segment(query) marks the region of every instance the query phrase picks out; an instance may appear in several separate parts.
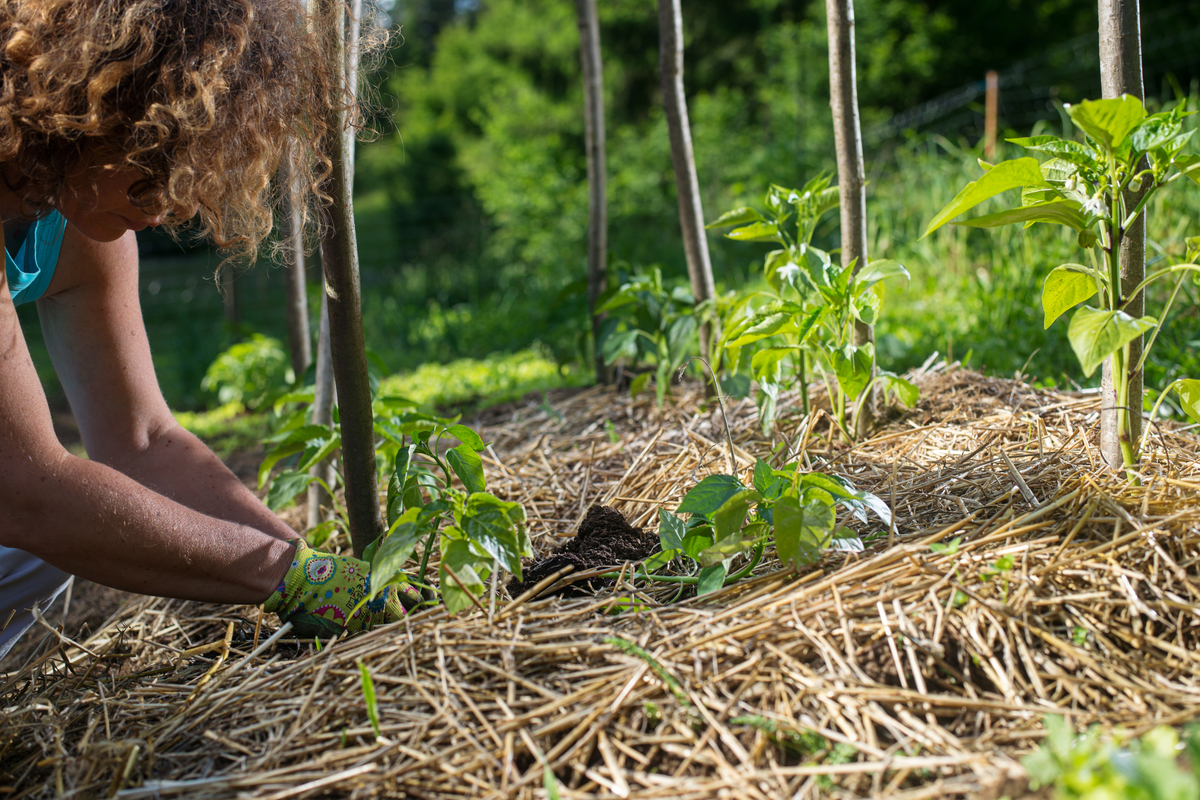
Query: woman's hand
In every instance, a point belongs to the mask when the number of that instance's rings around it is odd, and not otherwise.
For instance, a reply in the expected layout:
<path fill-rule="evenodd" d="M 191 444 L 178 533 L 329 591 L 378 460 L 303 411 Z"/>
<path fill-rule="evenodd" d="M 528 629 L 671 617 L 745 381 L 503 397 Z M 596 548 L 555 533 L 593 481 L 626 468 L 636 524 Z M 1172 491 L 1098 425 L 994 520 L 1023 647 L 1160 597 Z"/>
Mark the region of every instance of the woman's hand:
<path fill-rule="evenodd" d="M 395 621 L 420 602 L 420 593 L 407 583 L 389 585 L 375 598 L 358 607 L 369 594 L 371 585 L 370 564 L 348 556 L 338 556 L 314 550 L 301 540 L 294 540 L 296 547 L 295 557 L 281 584 L 263 605 L 265 611 L 276 613 L 284 620 L 291 622 L 297 634 L 302 637 L 330 636 L 344 631 L 352 633 L 368 629 L 375 624 L 383 624 Z"/>

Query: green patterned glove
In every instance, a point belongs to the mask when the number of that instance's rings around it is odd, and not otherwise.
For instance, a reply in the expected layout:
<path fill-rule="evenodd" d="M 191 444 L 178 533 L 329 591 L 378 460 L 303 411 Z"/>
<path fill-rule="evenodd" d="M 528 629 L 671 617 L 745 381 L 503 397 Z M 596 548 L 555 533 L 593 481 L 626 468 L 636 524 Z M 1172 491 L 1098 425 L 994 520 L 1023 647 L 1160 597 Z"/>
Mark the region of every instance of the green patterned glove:
<path fill-rule="evenodd" d="M 304 638 L 320 636 L 325 637 L 344 632 L 354 633 L 397 620 L 421 601 L 419 592 L 407 583 L 394 584 L 355 612 L 350 613 L 370 593 L 370 563 L 347 556 L 337 556 L 311 549 L 301 538 L 292 541 L 296 549 L 295 557 L 281 584 L 263 604 L 264 611 L 277 613 L 281 619 L 291 622 L 297 635 Z"/>

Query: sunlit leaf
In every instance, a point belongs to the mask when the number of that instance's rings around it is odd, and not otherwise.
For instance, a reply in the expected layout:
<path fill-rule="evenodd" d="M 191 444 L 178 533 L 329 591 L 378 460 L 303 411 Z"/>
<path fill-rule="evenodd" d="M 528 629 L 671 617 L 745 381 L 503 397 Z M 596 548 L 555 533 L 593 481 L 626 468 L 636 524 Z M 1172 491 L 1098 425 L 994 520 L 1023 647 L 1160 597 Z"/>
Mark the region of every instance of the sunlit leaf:
<path fill-rule="evenodd" d="M 1098 143 L 1110 150 L 1115 150 L 1146 116 L 1145 108 L 1139 99 L 1130 95 L 1122 95 L 1122 97 L 1090 101 L 1084 101 L 1067 107 L 1067 111 L 1075 125 L 1082 129 Z"/>
<path fill-rule="evenodd" d="M 473 448 L 464 443 L 457 446 L 446 452 L 445 457 L 446 462 L 462 482 L 468 492 L 483 492 L 485 488 L 485 477 L 481 458 Z"/>
<path fill-rule="evenodd" d="M 1044 313 L 1044 326 L 1047 330 L 1055 320 L 1065 312 L 1076 305 L 1087 300 L 1097 293 L 1095 271 L 1083 265 L 1074 263 L 1067 263 L 1057 267 L 1049 273 L 1044 283 L 1042 295 L 1042 302 Z"/>
<path fill-rule="evenodd" d="M 705 477 L 686 494 L 677 510 L 677 514 L 690 513 L 708 517 L 725 503 L 728 499 L 746 488 L 737 478 L 727 475 L 717 474 Z"/>
<path fill-rule="evenodd" d="M 1186 379 L 1176 383 L 1175 388 L 1181 403 L 1181 408 L 1193 422 L 1200 424 L 1200 380 Z"/>
<path fill-rule="evenodd" d="M 1030 185 L 1046 185 L 1038 161 L 1031 157 L 1001 162 L 977 180 L 968 184 L 930 223 L 923 236 L 927 236 L 967 210 L 992 197 L 1005 191 Z"/>
<path fill-rule="evenodd" d="M 758 221 L 764 221 L 765 219 L 760 212 L 753 208 L 747 206 L 734 209 L 725 213 L 712 222 L 705 225 L 706 229 L 710 229 L 735 225 L 742 225 Z"/>
<path fill-rule="evenodd" d="M 784 496 L 774 505 L 775 535 L 777 553 L 780 561 L 796 568 L 812 565 L 819 560 L 821 551 L 829 545 L 836 516 L 833 507 L 819 502 L 801 504 L 799 500 L 790 496 Z"/>
<path fill-rule="evenodd" d="M 1105 311 L 1085 306 L 1075 312 L 1068 330 L 1068 338 L 1086 376 L 1090 377 L 1103 360 L 1129 342 L 1157 325 L 1157 320 L 1149 316 L 1134 318 L 1122 311 Z"/>

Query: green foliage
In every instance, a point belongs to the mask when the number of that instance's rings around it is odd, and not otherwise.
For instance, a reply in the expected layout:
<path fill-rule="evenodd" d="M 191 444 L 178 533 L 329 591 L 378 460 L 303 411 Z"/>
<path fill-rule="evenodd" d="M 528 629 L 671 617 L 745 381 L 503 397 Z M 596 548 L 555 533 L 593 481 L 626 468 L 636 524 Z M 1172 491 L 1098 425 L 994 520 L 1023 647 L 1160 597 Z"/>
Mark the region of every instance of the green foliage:
<path fill-rule="evenodd" d="M 1086 733 L 1077 736 L 1068 722 L 1061 716 L 1046 716 L 1044 720 L 1047 734 L 1040 747 L 1022 760 L 1034 790 L 1053 785 L 1055 800 L 1187 800 L 1200 796 L 1200 729 L 1193 727 L 1185 731 L 1182 744 L 1176 731 L 1165 726 L 1157 727 L 1138 739 L 1131 739 L 1119 731 L 1106 739 L 1098 726 L 1092 726 Z M 1181 749 L 1188 763 L 1180 764 Z"/>
<path fill-rule="evenodd" d="M 497 403 L 520 398 L 532 391 L 580 385 L 587 379 L 583 370 L 561 367 L 541 348 L 531 348 L 510 354 L 498 353 L 479 359 L 459 359 L 446 364 L 426 363 L 410 372 L 400 373 L 381 380 L 380 395 L 402 394 L 424 407 L 460 407 L 484 400 L 489 403 Z"/>
<path fill-rule="evenodd" d="M 360 672 L 360 682 L 369 721 L 376 738 L 381 737 L 377 698 L 372 676 L 360 658 L 357 662 Z"/>
<path fill-rule="evenodd" d="M 731 210 L 707 226 L 711 228 L 737 226 L 725 236 L 736 241 L 769 242 L 782 246 L 766 255 L 764 265 L 765 290 L 748 290 L 715 305 L 722 320 L 722 346 L 730 351 L 728 368 L 735 374 L 746 361 L 759 386 L 758 407 L 764 431 L 774 426 L 778 394 L 794 375 L 807 414 L 809 369 L 820 371 L 829 387 L 838 425 L 846 432 L 847 401 L 855 401 L 878 379 L 904 403 L 914 405 L 918 396 L 916 386 L 892 373 L 876 374 L 874 345 L 853 343 L 855 322 L 873 325 L 879 320 L 883 299 L 881 282 L 890 278 L 909 278 L 906 268 L 894 260 L 877 260 L 856 271 L 856 264 L 835 265 L 829 253 L 812 245 L 813 237 L 825 214 L 839 207 L 838 191 L 825 176 L 817 176 L 798 190 L 771 184 L 764 199 L 765 212 L 746 206 Z"/>
<path fill-rule="evenodd" d="M 1067 335 L 1085 375 L 1089 377 L 1104 360 L 1112 358 L 1117 410 L 1117 428 L 1124 460 L 1130 480 L 1136 480 L 1137 445 L 1131 438 L 1131 414 L 1128 405 L 1130 375 L 1140 373 L 1155 339 L 1151 338 L 1137 364 L 1132 362 L 1131 342 L 1152 329 L 1157 334 L 1160 322 L 1153 316 L 1134 318 L 1125 310 L 1133 297 L 1159 279 L 1174 278 L 1177 285 L 1160 316 L 1164 321 L 1187 275 L 1200 271 L 1200 266 L 1186 262 L 1151 272 L 1141 284 L 1127 294 L 1121 285 L 1121 236 L 1142 216 L 1153 197 L 1163 188 L 1183 177 L 1200 176 L 1200 159 L 1182 152 L 1195 130 L 1184 130 L 1186 102 L 1164 112 L 1148 114 L 1141 101 L 1128 95 L 1113 99 L 1087 101 L 1066 108 L 1072 121 L 1084 134 L 1082 142 L 1050 135 L 1011 140 L 1017 145 L 1052 156 L 1044 164 L 1028 157 L 986 166 L 982 177 L 966 186 L 929 224 L 925 236 L 984 201 L 1011 189 L 1022 188 L 1021 206 L 972 221 L 989 226 L 1021 221 L 1027 227 L 1040 222 L 1066 226 L 1077 233 L 1076 240 L 1089 256 L 1091 267 L 1072 262 L 1053 270 L 1044 283 L 1042 303 L 1047 327 L 1072 306 L 1096 296 L 1099 307 L 1083 306 L 1073 315 Z M 1136 204 L 1127 191 L 1143 193 Z"/>
<path fill-rule="evenodd" d="M 202 390 L 214 394 L 220 404 L 241 403 L 248 409 L 254 410 L 266 404 L 294 380 L 286 351 L 277 339 L 254 332 L 247 341 L 235 344 L 219 355 L 209 367 L 201 383 Z"/>
<path fill-rule="evenodd" d="M 655 266 L 647 273 L 633 276 L 606 295 L 597 310 L 609 314 L 600 332 L 600 349 L 606 365 L 622 362 L 630 366 L 648 362 L 655 366 L 654 378 L 657 400 L 660 408 L 669 389 L 672 375 L 690 356 L 699 354 L 697 337 L 698 319 L 694 311 L 695 301 L 687 285 L 677 283 L 669 288 L 664 283 L 661 268 Z M 649 375 L 645 374 L 634 379 L 630 394 L 637 395 L 644 387 Z"/>

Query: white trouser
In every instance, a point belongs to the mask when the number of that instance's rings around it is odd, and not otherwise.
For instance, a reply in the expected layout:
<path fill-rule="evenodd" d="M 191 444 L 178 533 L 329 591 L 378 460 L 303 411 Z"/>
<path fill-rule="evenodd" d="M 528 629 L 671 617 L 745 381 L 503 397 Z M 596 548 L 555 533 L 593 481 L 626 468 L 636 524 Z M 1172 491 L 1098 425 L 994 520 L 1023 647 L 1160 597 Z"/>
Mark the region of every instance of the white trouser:
<path fill-rule="evenodd" d="M 72 577 L 38 558 L 24 551 L 0 546 L 0 634 L 0 660 L 4 657 L 22 635 L 35 621 L 31 610 L 36 604 L 43 612 L 70 583 Z"/>

